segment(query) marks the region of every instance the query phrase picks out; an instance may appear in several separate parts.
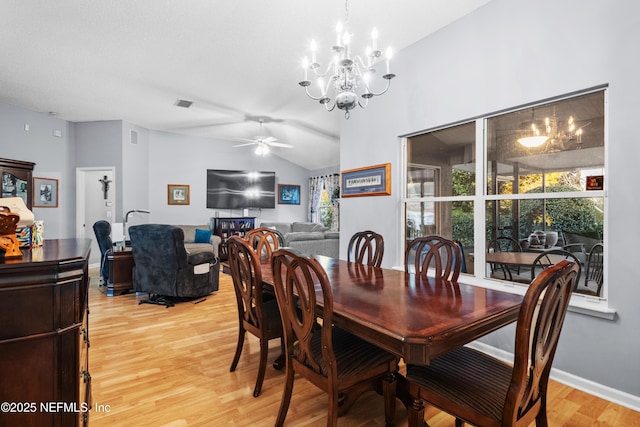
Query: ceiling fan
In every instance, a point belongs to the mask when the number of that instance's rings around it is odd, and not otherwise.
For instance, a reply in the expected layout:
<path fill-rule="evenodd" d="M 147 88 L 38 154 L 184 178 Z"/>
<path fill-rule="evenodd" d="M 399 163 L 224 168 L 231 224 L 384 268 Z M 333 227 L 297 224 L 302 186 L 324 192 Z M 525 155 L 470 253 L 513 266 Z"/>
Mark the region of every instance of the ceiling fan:
<path fill-rule="evenodd" d="M 248 141 L 247 143 L 235 145 L 232 147 L 240 147 L 252 145 L 256 145 L 255 153 L 259 155 L 264 156 L 270 152 L 270 147 L 293 148 L 293 146 L 289 144 L 283 143 L 279 143 L 277 138 L 269 136 L 256 136 L 252 139 L 242 138 L 234 138 L 237 140 L 244 141 Z M 262 135 L 262 129 L 263 119 L 259 118 L 258 121 L 260 124 L 260 132 Z"/>

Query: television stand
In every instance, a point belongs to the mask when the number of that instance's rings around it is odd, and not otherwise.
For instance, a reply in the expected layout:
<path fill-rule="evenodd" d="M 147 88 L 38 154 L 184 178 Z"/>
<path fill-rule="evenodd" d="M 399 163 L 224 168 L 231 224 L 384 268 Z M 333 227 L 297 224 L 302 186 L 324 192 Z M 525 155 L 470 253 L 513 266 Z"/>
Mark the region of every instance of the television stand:
<path fill-rule="evenodd" d="M 214 222 L 213 233 L 221 238 L 221 243 L 219 247 L 219 256 L 222 261 L 226 260 L 228 256 L 227 242 L 228 238 L 234 235 L 242 237 L 249 231 L 255 228 L 255 217 L 222 217 L 218 218 L 213 218 Z"/>

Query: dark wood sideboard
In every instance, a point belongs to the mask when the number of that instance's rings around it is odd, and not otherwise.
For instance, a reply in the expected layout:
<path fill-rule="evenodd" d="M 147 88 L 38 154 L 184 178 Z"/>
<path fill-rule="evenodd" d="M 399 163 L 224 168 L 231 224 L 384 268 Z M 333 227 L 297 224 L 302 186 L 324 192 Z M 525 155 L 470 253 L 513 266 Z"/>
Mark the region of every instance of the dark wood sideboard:
<path fill-rule="evenodd" d="M 44 240 L 42 247 L 24 250 L 22 259 L 0 259 L 0 402 L 3 406 L 0 415 L 0 426 L 87 426 L 91 393 L 91 380 L 88 363 L 89 336 L 88 331 L 88 263 L 91 241 L 87 239 Z"/>

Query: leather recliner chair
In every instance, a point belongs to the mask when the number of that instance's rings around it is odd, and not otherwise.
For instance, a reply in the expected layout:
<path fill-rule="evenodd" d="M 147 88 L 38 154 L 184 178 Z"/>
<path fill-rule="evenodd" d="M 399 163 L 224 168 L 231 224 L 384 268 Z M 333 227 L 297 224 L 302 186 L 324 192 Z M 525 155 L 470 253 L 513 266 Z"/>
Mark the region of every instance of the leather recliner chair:
<path fill-rule="evenodd" d="M 184 245 L 184 231 L 179 227 L 170 225 L 152 224 L 143 224 L 130 227 L 129 232 L 135 265 L 133 271 L 134 291 L 149 293 L 149 299 L 141 301 L 169 306 L 182 299 L 191 299 L 205 296 L 218 289 L 220 264 L 218 259 L 214 256 L 213 249 L 206 249 L 188 252 Z"/>

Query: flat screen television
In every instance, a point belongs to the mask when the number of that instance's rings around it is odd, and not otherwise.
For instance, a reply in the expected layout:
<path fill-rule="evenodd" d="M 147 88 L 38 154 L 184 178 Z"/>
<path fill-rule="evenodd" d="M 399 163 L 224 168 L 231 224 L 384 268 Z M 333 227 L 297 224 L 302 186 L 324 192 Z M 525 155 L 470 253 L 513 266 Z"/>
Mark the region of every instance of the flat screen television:
<path fill-rule="evenodd" d="M 275 208 L 275 172 L 261 171 L 215 170 L 207 169 L 207 208 L 234 209 L 261 208 Z"/>

